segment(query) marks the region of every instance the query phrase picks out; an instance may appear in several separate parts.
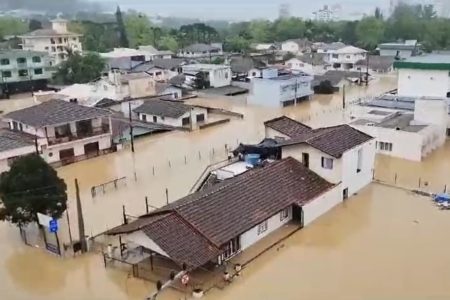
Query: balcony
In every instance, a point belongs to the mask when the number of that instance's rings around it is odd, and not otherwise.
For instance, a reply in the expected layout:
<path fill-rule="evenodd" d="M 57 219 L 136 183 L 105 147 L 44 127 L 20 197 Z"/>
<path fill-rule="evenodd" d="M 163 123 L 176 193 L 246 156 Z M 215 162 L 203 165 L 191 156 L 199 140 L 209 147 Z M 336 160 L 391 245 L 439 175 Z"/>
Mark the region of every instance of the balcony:
<path fill-rule="evenodd" d="M 76 135 L 70 134 L 64 135 L 60 135 L 56 137 L 48 137 L 48 145 L 51 146 L 66 143 L 84 139 L 92 137 L 110 133 L 110 129 L 108 124 L 105 124 L 100 127 L 94 128 L 92 128 L 92 131 L 78 131 Z"/>

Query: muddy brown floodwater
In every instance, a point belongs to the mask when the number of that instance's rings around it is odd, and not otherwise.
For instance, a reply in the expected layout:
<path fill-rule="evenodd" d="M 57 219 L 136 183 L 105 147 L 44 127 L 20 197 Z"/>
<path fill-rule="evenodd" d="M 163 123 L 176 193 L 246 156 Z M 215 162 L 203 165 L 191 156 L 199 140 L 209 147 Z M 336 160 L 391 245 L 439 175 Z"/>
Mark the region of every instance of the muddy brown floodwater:
<path fill-rule="evenodd" d="M 447 252 L 450 243 L 446 233 L 450 223 L 450 213 L 439 211 L 429 201 L 399 189 L 377 184 L 373 184 L 358 195 L 284 242 L 284 247 L 272 250 L 258 258 L 244 270 L 243 276 L 222 291 L 212 290 L 207 299 L 406 299 L 432 297 L 450 297 L 450 285 L 446 284 L 450 275 L 450 257 Z M 129 149 L 57 169 L 68 185 L 69 205 L 72 233 L 77 236 L 73 180 L 79 179 L 87 235 L 94 236 L 122 223 L 122 205 L 130 216 L 138 216 L 146 212 L 144 199 L 147 195 L 151 207 L 160 207 L 166 203 L 166 188 L 171 202 L 185 195 L 207 165 L 226 159 L 226 150 L 234 147 L 240 142 L 259 142 L 264 136 L 263 121 L 285 114 L 314 126 L 329 126 L 348 120 L 350 110 L 342 111 L 342 96 L 338 94 L 327 96 L 315 96 L 313 100 L 286 109 L 273 109 L 246 106 L 242 99 L 198 98 L 189 102 L 228 109 L 245 114 L 243 121 L 234 119 L 230 123 L 190 133 L 176 132 L 143 138 L 137 141 L 135 155 Z M 132 278 L 128 272 L 111 268 L 105 269 L 100 255 L 93 253 L 82 257 L 62 259 L 23 244 L 15 227 L 0 223 L 0 299 L 14 300 L 33 299 L 96 299 L 141 300 L 156 288 L 153 283 Z M 439 191 L 449 184 L 450 144 L 445 145 L 420 164 L 381 156 L 377 158 L 376 178 L 385 182 L 411 188 L 420 183 L 424 188 Z M 383 78 L 366 87 L 351 87 L 347 89 L 347 101 L 384 92 L 395 87 L 395 78 Z M 0 101 L 0 110 L 7 111 L 32 104 L 29 100 Z M 117 178 L 126 177 L 116 188 L 109 186 L 92 197 L 91 188 Z M 168 289 L 158 299 L 181 299 L 183 295 Z M 63 219 L 60 231 L 62 242 L 68 242 L 67 227 Z"/>

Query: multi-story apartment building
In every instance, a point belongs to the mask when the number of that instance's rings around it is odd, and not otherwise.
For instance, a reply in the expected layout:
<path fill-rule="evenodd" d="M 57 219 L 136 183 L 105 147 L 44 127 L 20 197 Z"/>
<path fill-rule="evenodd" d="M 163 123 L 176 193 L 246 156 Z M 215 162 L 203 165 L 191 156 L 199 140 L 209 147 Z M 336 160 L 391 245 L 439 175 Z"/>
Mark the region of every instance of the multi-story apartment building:
<path fill-rule="evenodd" d="M 24 50 L 43 51 L 48 53 L 51 59 L 51 64 L 56 65 L 67 59 L 68 55 L 68 51 L 82 52 L 82 45 L 80 40 L 81 34 L 69 32 L 67 28 L 68 21 L 60 18 L 51 21 L 52 27 L 48 29 L 39 29 L 20 36 L 22 40 L 22 47 Z"/>
<path fill-rule="evenodd" d="M 48 81 L 52 76 L 49 62 L 49 58 L 46 52 L 30 51 L 24 50 L 12 49 L 10 50 L 0 50 L 0 95 L 23 91 L 42 89 L 46 87 Z"/>

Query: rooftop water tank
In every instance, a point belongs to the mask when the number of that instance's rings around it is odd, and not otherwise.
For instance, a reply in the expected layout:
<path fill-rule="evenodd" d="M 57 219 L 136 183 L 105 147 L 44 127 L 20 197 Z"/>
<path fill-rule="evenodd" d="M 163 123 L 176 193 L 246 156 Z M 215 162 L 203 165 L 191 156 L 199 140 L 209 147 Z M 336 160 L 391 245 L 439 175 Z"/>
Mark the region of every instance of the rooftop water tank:
<path fill-rule="evenodd" d="M 260 159 L 260 154 L 246 154 L 245 157 L 245 161 L 248 165 L 255 166 L 259 163 Z"/>

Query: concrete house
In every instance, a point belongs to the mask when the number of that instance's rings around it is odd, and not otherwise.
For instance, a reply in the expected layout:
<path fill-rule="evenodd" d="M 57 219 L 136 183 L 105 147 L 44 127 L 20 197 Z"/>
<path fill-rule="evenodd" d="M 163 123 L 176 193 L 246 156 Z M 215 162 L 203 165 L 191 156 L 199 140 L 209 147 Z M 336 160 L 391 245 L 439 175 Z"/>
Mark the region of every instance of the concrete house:
<path fill-rule="evenodd" d="M 375 141 L 373 137 L 366 134 L 347 125 L 343 125 L 313 129 L 306 125 L 284 116 L 265 122 L 266 134 L 266 138 L 272 138 L 280 141 L 279 146 L 281 147 L 282 157 L 292 157 L 300 161 L 308 168 L 323 178 L 332 183 L 336 184 L 340 183 L 340 199 L 345 199 L 356 193 L 370 183 L 372 180 L 375 156 Z"/>
<path fill-rule="evenodd" d="M 300 227 L 306 226 L 340 202 L 338 185 L 330 183 L 304 166 L 293 158 L 286 158 L 261 167 L 257 167 L 242 174 L 189 195 L 139 218 L 135 221 L 115 228 L 106 233 L 110 235 L 119 235 L 131 245 L 152 256 L 164 257 L 174 262 L 179 266 L 186 265 L 189 271 L 204 266 L 222 265 L 288 223 L 294 224 Z"/>
<path fill-rule="evenodd" d="M 2 91 L 11 93 L 17 91 L 17 92 L 44 89 L 46 88 L 48 81 L 52 77 L 52 73 L 50 70 L 50 60 L 47 52 L 30 51 L 26 50 L 10 49 L 12 50 L 0 50 L 0 95 Z"/>
<path fill-rule="evenodd" d="M 7 129 L 0 129 L 0 173 L 4 172 L 9 170 L 11 165 L 18 157 L 36 152 L 35 139 L 32 135 L 24 134 L 19 132 L 15 132 Z"/>
<path fill-rule="evenodd" d="M 288 40 L 281 43 L 281 50 L 287 52 L 297 55 L 299 55 L 303 53 L 307 53 L 311 52 L 311 49 L 312 43 L 306 39 L 291 39 L 293 40 Z"/>
<path fill-rule="evenodd" d="M 443 99 L 422 98 L 416 100 L 414 104 L 414 113 L 402 111 L 388 110 L 380 108 L 370 108 L 359 115 L 359 117 L 349 125 L 376 138 L 376 147 L 377 153 L 415 161 L 419 161 L 428 156 L 431 152 L 444 144 L 446 140 L 446 133 L 448 114 L 448 103 Z"/>
<path fill-rule="evenodd" d="M 313 76 L 304 73 L 284 75 L 278 76 L 278 69 L 265 69 L 263 71 L 262 78 L 254 78 L 251 83 L 250 95 L 247 98 L 247 104 L 258 105 L 273 107 L 282 107 L 296 104 L 299 101 L 308 99 L 313 93 L 311 87 L 311 83 L 313 79 Z"/>
<path fill-rule="evenodd" d="M 231 85 L 231 67 L 226 65 L 204 64 L 190 64 L 182 66 L 182 71 L 186 76 L 187 82 L 192 84 L 198 74 L 200 73 L 204 74 L 205 79 L 209 84 L 209 86 L 213 88 L 217 88 Z"/>
<path fill-rule="evenodd" d="M 68 21 L 60 18 L 51 21 L 52 27 L 49 29 L 39 29 L 18 37 L 22 39 L 22 49 L 26 50 L 35 51 L 46 52 L 49 54 L 51 65 L 57 65 L 68 58 L 67 48 L 75 52 L 82 52 L 82 45 L 80 39 L 82 35 L 68 31 L 67 28 Z"/>
<path fill-rule="evenodd" d="M 342 71 L 354 70 L 355 65 L 358 61 L 366 59 L 367 51 L 363 49 L 352 46 L 348 46 L 335 50 L 326 52 L 329 54 L 325 57 L 325 61 L 330 64 L 334 70 L 344 70 Z"/>
<path fill-rule="evenodd" d="M 197 128 L 197 126 L 206 122 L 208 117 L 207 113 L 207 109 L 199 107 L 188 105 L 181 102 L 155 99 L 143 101 L 143 104 L 134 109 L 133 112 L 137 114 L 139 121 L 148 122 L 180 127 Z"/>
<path fill-rule="evenodd" d="M 450 56 L 445 55 L 429 54 L 431 55 L 415 56 L 394 62 L 394 68 L 398 70 L 398 96 L 417 97 L 424 97 L 447 98 L 450 94 L 450 79 L 449 75 L 450 69 Z"/>
<path fill-rule="evenodd" d="M 179 50 L 177 54 L 178 57 L 189 58 L 209 58 L 223 55 L 223 51 L 221 47 L 218 47 L 218 45 L 211 45 L 199 43 L 195 44 L 193 44 L 185 48 Z"/>
<path fill-rule="evenodd" d="M 23 134 L 34 137 L 39 153 L 48 163 L 58 166 L 71 163 L 105 153 L 111 151 L 111 139 L 110 112 L 102 109 L 87 107 L 61 100 L 51 100 L 41 104 L 9 113 L 2 117 L 3 121 L 9 123 L 9 130 L 19 134 Z"/>
<path fill-rule="evenodd" d="M 368 72 L 373 74 L 374 73 L 382 74 L 389 73 L 393 72 L 394 68 L 393 68 L 395 57 L 391 56 L 382 56 L 370 55 L 368 59 L 362 59 L 356 62 L 355 69 L 364 73 Z"/>
<path fill-rule="evenodd" d="M 379 52 L 380 56 L 386 56 L 402 58 L 407 58 L 421 53 L 421 44 L 418 43 L 417 40 L 407 40 L 402 43 L 385 43 L 379 44 L 377 49 Z"/>

